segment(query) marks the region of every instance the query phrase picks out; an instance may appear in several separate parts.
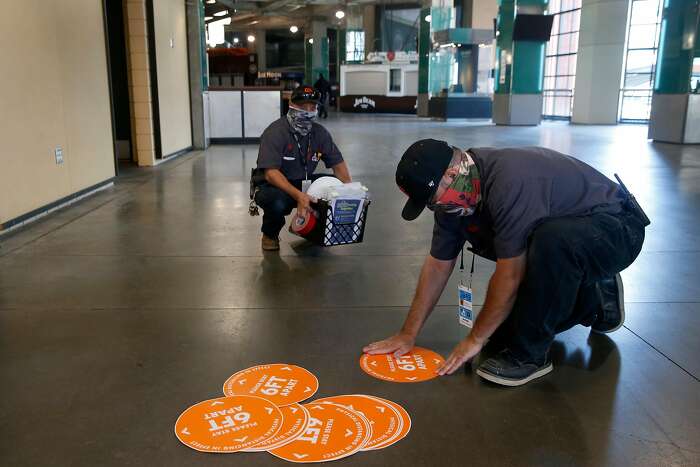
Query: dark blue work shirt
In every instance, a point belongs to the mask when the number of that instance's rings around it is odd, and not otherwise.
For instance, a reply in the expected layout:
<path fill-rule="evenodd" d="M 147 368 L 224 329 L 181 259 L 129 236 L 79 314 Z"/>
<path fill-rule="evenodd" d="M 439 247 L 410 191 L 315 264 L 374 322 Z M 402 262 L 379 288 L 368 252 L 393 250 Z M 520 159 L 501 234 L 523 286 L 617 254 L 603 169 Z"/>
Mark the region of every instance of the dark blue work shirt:
<path fill-rule="evenodd" d="M 482 192 L 482 202 L 474 215 L 462 217 L 436 212 L 431 249 L 431 256 L 441 260 L 454 260 L 467 240 L 478 255 L 494 260 L 515 257 L 525 252 L 529 236 L 535 228 L 547 219 L 568 216 L 581 216 L 596 213 L 620 213 L 626 197 L 618 185 L 584 162 L 549 149 L 540 147 L 525 147 L 521 148 L 474 148 L 469 150 L 479 170 Z"/>
<path fill-rule="evenodd" d="M 304 137 L 298 137 L 298 142 L 293 133 L 286 116 L 284 116 L 274 122 L 263 132 L 257 160 L 257 167 L 263 169 L 279 169 L 287 179 L 296 181 L 305 179 L 307 175 L 313 174 L 319 162 L 323 161 L 327 169 L 331 168 L 343 162 L 342 154 L 333 141 L 328 131 L 322 126 L 314 122 L 310 133 Z M 306 152 L 306 169 L 300 152 Z"/>

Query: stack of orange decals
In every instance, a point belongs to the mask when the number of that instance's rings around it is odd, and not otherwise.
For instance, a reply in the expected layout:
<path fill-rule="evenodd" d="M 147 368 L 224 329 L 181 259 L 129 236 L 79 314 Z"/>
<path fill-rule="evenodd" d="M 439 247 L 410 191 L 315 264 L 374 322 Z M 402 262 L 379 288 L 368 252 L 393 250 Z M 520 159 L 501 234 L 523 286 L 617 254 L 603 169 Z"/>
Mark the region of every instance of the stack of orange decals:
<path fill-rule="evenodd" d="M 308 410 L 304 407 L 298 404 L 293 404 L 280 408 L 284 419 L 281 428 L 276 435 L 244 451 L 252 452 L 269 451 L 285 445 L 301 436 L 307 428 L 310 416 Z"/>
<path fill-rule="evenodd" d="M 285 406 L 305 400 L 311 397 L 318 390 L 318 379 L 306 369 L 295 365 L 283 364 L 270 364 L 252 367 L 234 374 L 224 384 L 223 393 L 228 396 L 237 395 L 250 395 L 264 398 L 280 406 Z"/>
<path fill-rule="evenodd" d="M 254 446 L 271 438 L 280 430 L 283 420 L 283 415 L 279 408 L 265 399 L 248 396 L 238 396 L 234 397 L 225 397 L 203 401 L 190 407 L 182 413 L 176 422 L 175 433 L 179 440 L 188 446 L 196 450 L 206 452 L 236 452 Z"/>
<path fill-rule="evenodd" d="M 307 463 L 337 460 L 354 454 L 360 450 L 371 434 L 369 422 L 357 413 L 335 404 L 322 404 L 312 403 L 307 405 L 310 415 L 310 421 L 303 434 L 286 445 L 269 452 L 282 459 L 293 462 Z"/>
<path fill-rule="evenodd" d="M 267 451 L 278 458 L 297 463 L 310 463 L 331 461 L 347 457 L 361 451 L 370 451 L 389 447 L 407 436 L 411 427 L 411 419 L 405 409 L 396 403 L 374 396 L 354 394 L 322 398 L 302 405 L 298 404 L 315 394 L 319 386 L 317 378 L 307 370 L 296 365 L 280 363 L 255 366 L 235 373 L 223 385 L 225 397 L 203 401 L 185 410 L 176 421 L 175 434 L 182 443 L 195 450 L 212 453 L 255 452 Z M 363 369 L 374 376 L 393 381 L 414 382 L 392 374 L 390 368 L 415 366 L 408 377 L 415 376 L 415 381 L 429 379 L 427 375 L 442 360 L 440 356 L 424 349 L 417 348 L 400 363 L 371 365 L 373 361 L 386 361 L 386 354 L 362 360 Z M 365 369 L 365 363 L 375 374 Z"/>
<path fill-rule="evenodd" d="M 376 355 L 364 354 L 360 360 L 360 365 L 363 370 L 370 375 L 383 380 L 401 383 L 414 383 L 429 380 L 437 377 L 437 370 L 444 363 L 444 359 L 438 354 L 430 350 L 418 347 L 414 347 L 410 352 L 400 357 L 396 357 L 392 354 L 380 354 Z"/>
<path fill-rule="evenodd" d="M 363 451 L 385 448 L 397 442 L 407 435 L 410 429 L 411 421 L 407 412 L 397 404 L 380 398 L 366 395 L 344 395 L 318 399 L 315 403 L 341 405 L 347 409 L 355 411 L 369 420 L 372 430 L 370 438 L 362 447 Z"/>

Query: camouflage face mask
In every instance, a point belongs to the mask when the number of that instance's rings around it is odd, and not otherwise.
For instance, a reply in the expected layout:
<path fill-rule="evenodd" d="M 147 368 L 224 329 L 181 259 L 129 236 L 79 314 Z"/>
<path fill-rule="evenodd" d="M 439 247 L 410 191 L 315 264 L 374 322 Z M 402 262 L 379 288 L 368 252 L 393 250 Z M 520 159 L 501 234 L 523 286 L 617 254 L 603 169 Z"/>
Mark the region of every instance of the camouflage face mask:
<path fill-rule="evenodd" d="M 454 177 L 439 198 L 435 202 L 430 204 L 429 208 L 433 210 L 438 210 L 448 214 L 460 216 L 468 216 L 473 214 L 478 204 L 481 200 L 481 183 L 478 168 L 470 155 L 466 152 L 460 150 L 460 157 L 458 162 L 449 168 L 446 174 Z"/>

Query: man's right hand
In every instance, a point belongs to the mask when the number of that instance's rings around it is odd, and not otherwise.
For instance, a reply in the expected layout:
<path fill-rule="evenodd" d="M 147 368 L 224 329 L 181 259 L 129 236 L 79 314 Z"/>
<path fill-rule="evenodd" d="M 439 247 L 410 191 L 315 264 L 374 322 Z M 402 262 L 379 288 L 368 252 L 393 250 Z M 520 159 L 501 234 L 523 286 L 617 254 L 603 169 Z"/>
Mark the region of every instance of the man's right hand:
<path fill-rule="evenodd" d="M 374 355 L 375 354 L 385 354 L 392 353 L 397 357 L 405 354 L 413 348 L 415 342 L 415 338 L 407 334 L 403 334 L 399 333 L 384 340 L 372 343 L 363 348 L 363 352 Z"/>
<path fill-rule="evenodd" d="M 303 192 L 299 192 L 296 198 L 297 204 L 297 211 L 300 216 L 305 216 L 312 210 L 310 204 L 317 201 L 312 197 Z"/>

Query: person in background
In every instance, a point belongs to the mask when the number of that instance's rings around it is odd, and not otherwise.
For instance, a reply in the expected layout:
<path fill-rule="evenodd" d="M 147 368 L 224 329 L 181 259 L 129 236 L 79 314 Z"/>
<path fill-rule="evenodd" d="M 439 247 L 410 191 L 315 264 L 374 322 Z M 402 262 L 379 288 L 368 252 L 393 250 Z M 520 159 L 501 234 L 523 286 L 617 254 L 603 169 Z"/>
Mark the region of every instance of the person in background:
<path fill-rule="evenodd" d="M 294 90 L 291 96 L 288 114 L 268 126 L 261 138 L 256 168 L 253 172 L 251 183 L 254 202 L 263 209 L 262 236 L 261 246 L 263 250 L 270 251 L 279 250 L 279 234 L 285 223 L 285 218 L 296 206 L 299 214 L 305 216 L 310 208 L 310 203 L 315 201 L 302 190 L 303 182 L 318 178 L 314 173 L 319 162 L 323 161 L 326 167 L 332 169 L 334 175 L 344 183 L 352 182 L 348 167 L 328 131 L 322 126 L 314 121 L 318 113 L 318 107 L 321 96 L 318 91 L 307 85 L 302 85 Z"/>
<path fill-rule="evenodd" d="M 319 73 L 319 77 L 314 86 L 314 87 L 321 95 L 319 107 L 319 116 L 324 119 L 328 117 L 327 107 L 328 107 L 330 93 L 331 89 L 330 84 L 324 77 L 322 73 Z"/>

